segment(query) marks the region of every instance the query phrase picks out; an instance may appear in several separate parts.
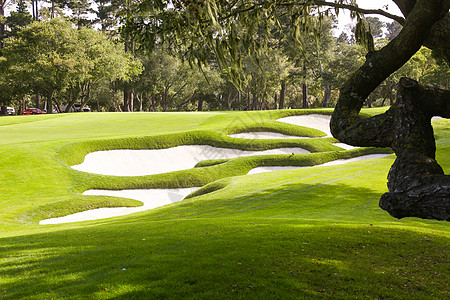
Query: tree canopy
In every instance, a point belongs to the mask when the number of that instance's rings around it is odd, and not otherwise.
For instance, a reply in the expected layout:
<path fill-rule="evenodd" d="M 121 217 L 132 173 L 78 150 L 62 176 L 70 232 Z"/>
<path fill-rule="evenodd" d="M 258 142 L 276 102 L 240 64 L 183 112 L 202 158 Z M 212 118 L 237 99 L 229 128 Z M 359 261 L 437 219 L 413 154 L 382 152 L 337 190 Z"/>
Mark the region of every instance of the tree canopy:
<path fill-rule="evenodd" d="M 88 28 L 74 29 L 71 23 L 56 19 L 45 22 L 36 22 L 18 32 L 17 37 L 13 37 L 6 41 L 2 51 L 5 59 L 2 63 L 2 69 L 6 80 L 17 87 L 16 92 L 22 95 L 33 93 L 37 93 L 46 97 L 48 103 L 47 107 L 50 111 L 53 106 L 52 102 L 56 100 L 59 108 L 61 106 L 57 94 L 61 95 L 66 94 L 66 98 L 73 100 L 66 103 L 69 107 L 78 99 L 88 96 L 80 94 L 87 93 L 91 85 L 102 79 L 126 79 L 139 72 L 139 64 L 132 62 L 130 55 L 126 54 L 120 44 L 114 44 L 100 33 Z"/>
<path fill-rule="evenodd" d="M 277 16 L 270 22 L 259 22 L 253 34 L 247 42 L 255 45 L 246 48 L 241 41 L 235 41 L 237 58 L 234 62 L 231 58 L 220 59 L 220 53 L 230 56 L 228 50 L 223 48 L 215 54 L 212 46 L 202 42 L 191 48 L 176 38 L 177 34 L 162 30 L 165 25 L 157 19 L 167 14 L 167 22 L 171 21 L 170 14 L 183 14 L 183 10 L 174 9 L 175 2 L 107 1 L 99 0 L 79 1 L 55 0 L 46 5 L 41 1 L 32 1 L 32 16 L 25 8 L 26 1 L 20 0 L 5 21 L 5 39 L 12 38 L 29 25 L 30 19 L 46 23 L 52 18 L 64 19 L 78 29 L 94 28 L 106 35 L 113 44 L 123 44 L 124 50 L 138 63 L 142 63 L 146 72 L 140 76 L 133 76 L 127 81 L 102 79 L 81 87 L 67 89 L 61 85 L 55 93 L 55 102 L 70 108 L 71 101 L 86 102 L 92 109 L 125 111 L 142 110 L 161 110 L 235 109 L 242 110 L 335 106 L 339 95 L 338 89 L 349 76 L 364 63 L 364 51 L 356 42 L 355 32 L 360 32 L 363 27 L 384 33 L 374 37 L 374 47 L 378 49 L 397 34 L 405 18 L 394 17 L 397 21 L 382 23 L 375 17 L 367 17 L 366 22 L 349 32 L 342 32 L 338 39 L 335 27 L 336 19 L 332 10 L 321 9 L 322 16 L 315 14 L 308 24 L 299 26 L 298 34 L 291 33 L 293 18 L 289 3 L 278 1 Z M 377 106 L 393 99 L 399 74 L 408 74 L 426 84 L 432 77 L 435 84 L 447 88 L 449 83 L 445 78 L 445 64 L 428 53 L 425 60 L 421 59 L 390 78 L 367 99 L 366 105 Z M 22 96 L 14 91 L 13 81 L 2 83 L 1 103 L 15 106 L 17 111 L 30 105 L 43 108 L 39 93 Z M 143 49 L 153 49 L 168 60 L 177 61 L 170 72 L 161 69 L 153 54 Z M 245 25 L 233 20 L 238 37 L 245 37 L 248 31 Z M 163 76 L 154 76 L 163 72 L 177 74 L 169 84 L 163 84 Z M 155 39 L 152 44 L 141 34 L 153 32 Z M 126 22 L 137 28 L 142 25 L 145 31 L 136 32 L 129 27 L 124 27 Z M 186 68 L 186 62 L 203 67 L 199 70 Z M 167 5 L 168 12 L 157 13 L 159 5 Z M 337 2 L 335 8 L 347 8 L 349 3 Z M 187 42 L 193 42 L 189 34 L 181 33 Z M 73 82 L 77 73 L 73 72 L 69 76 Z M 153 14 L 145 20 L 146 10 Z M 311 14 L 318 10 L 311 5 Z M 192 32 L 198 36 L 199 31 L 193 28 Z M 426 76 L 412 76 L 414 72 Z M 156 27 L 149 22 L 153 17 Z M 360 8 L 359 12 L 371 12 Z M 95 99 L 86 94 L 96 95 Z M 382 32 L 377 26 L 383 26 Z"/>

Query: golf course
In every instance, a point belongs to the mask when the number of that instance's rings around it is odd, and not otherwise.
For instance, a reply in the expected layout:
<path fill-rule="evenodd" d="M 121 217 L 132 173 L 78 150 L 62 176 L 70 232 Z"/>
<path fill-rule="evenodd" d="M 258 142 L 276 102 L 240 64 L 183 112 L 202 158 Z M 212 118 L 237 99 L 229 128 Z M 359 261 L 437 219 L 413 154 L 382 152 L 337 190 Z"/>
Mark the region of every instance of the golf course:
<path fill-rule="evenodd" d="M 387 174 L 396 157 L 389 148 L 343 148 L 338 141 L 322 130 L 280 121 L 290 117 L 310 115 L 330 116 L 333 109 L 304 109 L 230 112 L 110 113 L 77 113 L 0 117 L 0 299 L 360 299 L 450 299 L 450 222 L 413 218 L 395 219 L 377 205 L 381 195 L 387 192 Z M 120 191 L 163 190 L 186 190 L 186 198 L 149 207 L 133 197 L 110 196 Z M 450 119 L 434 119 L 432 123 L 436 140 L 436 159 L 446 174 L 450 174 Z M 47 223 L 43 221 L 101 209 L 137 209 L 145 206 L 145 210 L 109 217 Z M 83 169 L 90 156 L 100 152 L 110 155 L 119 150 L 133 151 L 122 162 L 119 156 L 105 156 L 100 166 L 111 171 L 96 170 L 95 159 L 89 171 Z M 164 151 L 178 148 L 169 158 L 162 152 L 155 162 L 147 163 L 145 158 L 137 158 L 139 151 Z M 196 147 L 191 165 L 179 166 L 187 160 L 182 147 Z M 216 157 L 214 148 L 251 154 Z M 385 112 L 387 107 L 361 110 L 363 115 L 372 116 Z M 239 133 L 266 133 L 265 138 L 249 138 Z M 257 168 L 268 168 L 263 172 L 250 173 Z M 130 173 L 119 173 L 128 166 Z M 158 171 L 149 170 L 158 163 Z M 91 191 L 101 191 L 109 191 L 103 195 Z"/>

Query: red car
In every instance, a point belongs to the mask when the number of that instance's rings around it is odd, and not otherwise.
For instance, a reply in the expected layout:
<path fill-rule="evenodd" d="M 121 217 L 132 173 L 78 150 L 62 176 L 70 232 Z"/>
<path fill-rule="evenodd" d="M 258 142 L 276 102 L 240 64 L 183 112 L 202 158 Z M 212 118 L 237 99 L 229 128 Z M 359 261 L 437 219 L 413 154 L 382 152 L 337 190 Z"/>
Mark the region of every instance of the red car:
<path fill-rule="evenodd" d="M 30 115 L 41 114 L 45 114 L 46 112 L 41 110 L 37 108 L 29 108 L 25 110 L 20 114 L 25 115 Z"/>

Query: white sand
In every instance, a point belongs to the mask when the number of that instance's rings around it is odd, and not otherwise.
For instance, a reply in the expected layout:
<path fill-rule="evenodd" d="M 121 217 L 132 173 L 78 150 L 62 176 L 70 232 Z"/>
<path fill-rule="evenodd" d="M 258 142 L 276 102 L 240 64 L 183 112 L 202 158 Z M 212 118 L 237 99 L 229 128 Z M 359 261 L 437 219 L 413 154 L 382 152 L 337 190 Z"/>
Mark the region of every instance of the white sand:
<path fill-rule="evenodd" d="M 330 123 L 331 116 L 327 115 L 311 114 L 309 115 L 291 116 L 278 119 L 276 120 L 278 121 L 295 125 L 313 128 L 321 131 L 326 133 L 327 137 L 331 137 L 330 127 L 329 123 Z"/>
<path fill-rule="evenodd" d="M 326 133 L 327 137 L 332 137 L 329 126 L 329 123 L 332 116 L 326 115 L 311 114 L 311 115 L 290 116 L 278 119 L 276 120 L 278 121 L 295 125 L 307 127 L 317 129 L 325 133 Z M 288 139 L 309 138 L 307 137 L 303 137 L 286 135 L 278 133 L 268 132 L 249 132 L 245 133 L 241 133 L 228 135 L 229 137 L 247 139 Z M 342 143 L 334 143 L 333 145 L 337 146 L 346 150 L 356 149 L 357 147 Z"/>
<path fill-rule="evenodd" d="M 218 159 L 231 158 L 243 156 L 277 154 L 289 154 L 293 153 L 298 154 L 310 152 L 300 148 L 283 148 L 261 151 L 244 151 L 235 149 L 217 148 L 211 146 L 201 145 L 185 145 L 166 149 L 148 150 L 117 150 L 93 152 L 86 155 L 84 162 L 80 165 L 72 166 L 75 170 L 105 175 L 128 176 L 137 176 L 157 174 L 193 168 L 200 161 L 211 159 Z"/>
<path fill-rule="evenodd" d="M 306 150 L 297 148 L 287 148 L 262 151 L 244 151 L 232 149 L 216 148 L 209 146 L 181 146 L 167 149 L 153 150 L 114 150 L 89 153 L 82 164 L 73 166 L 74 169 L 81 171 L 107 175 L 128 176 L 136 176 L 156 174 L 193 168 L 200 161 L 210 159 L 232 158 L 241 156 L 275 154 L 310 153 Z M 59 218 L 43 220 L 39 224 L 55 224 L 99 219 L 125 215 L 158 207 L 180 201 L 186 196 L 199 188 L 190 188 L 186 189 L 162 189 L 113 191 L 107 190 L 90 190 L 82 193 L 86 195 L 100 195 L 122 197 L 141 201 L 145 204 L 140 207 L 101 208 L 77 213 Z M 318 129 L 330 136 L 329 124 L 330 116 L 312 114 L 314 115 L 292 116 L 278 119 L 278 121 Z M 295 136 L 288 136 L 275 133 L 267 132 L 265 133 L 248 133 L 238 138 L 299 138 Z M 350 159 L 336 160 L 319 166 L 344 164 L 359 160 L 377 158 L 387 155 L 368 155 Z M 264 172 L 296 168 L 300 167 L 259 167 L 251 170 L 248 174 L 254 174 Z M 337 142 L 336 146 L 346 149 L 357 148 Z M 254 135 L 253 137 L 247 135 Z"/>
<path fill-rule="evenodd" d="M 344 143 L 334 143 L 332 144 L 338 147 L 342 148 L 346 150 L 350 150 L 360 148 L 356 146 L 352 146 Z"/>
<path fill-rule="evenodd" d="M 162 206 L 181 201 L 189 194 L 198 189 L 197 186 L 193 188 L 173 189 L 160 189 L 138 190 L 89 190 L 84 192 L 83 195 L 94 195 L 120 197 L 134 199 L 143 202 L 143 206 L 135 207 L 100 208 L 76 213 L 62 217 L 42 220 L 39 224 L 56 224 L 74 222 L 100 219 L 126 215 L 137 212 L 153 209 Z"/>
<path fill-rule="evenodd" d="M 243 133 L 231 134 L 227 136 L 234 138 L 247 139 L 293 139 L 308 138 L 306 137 L 295 136 L 280 134 L 282 133 L 266 132 L 245 132 Z"/>
<path fill-rule="evenodd" d="M 373 155 L 368 155 L 347 159 L 341 159 L 333 161 L 328 162 L 323 164 L 312 166 L 306 166 L 309 168 L 314 167 L 325 166 L 340 165 L 358 161 L 362 160 L 380 158 L 386 156 L 390 154 L 371 154 Z M 290 166 L 274 166 L 272 167 L 258 167 L 253 169 L 249 171 L 247 175 L 249 175 L 267 172 L 282 170 L 305 168 L 306 167 Z"/>

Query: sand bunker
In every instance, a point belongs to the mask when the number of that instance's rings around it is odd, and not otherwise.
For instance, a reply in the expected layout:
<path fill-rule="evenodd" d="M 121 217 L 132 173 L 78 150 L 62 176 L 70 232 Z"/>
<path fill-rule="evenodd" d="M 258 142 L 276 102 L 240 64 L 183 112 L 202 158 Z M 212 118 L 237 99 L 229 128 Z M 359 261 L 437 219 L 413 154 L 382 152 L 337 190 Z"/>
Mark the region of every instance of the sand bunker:
<path fill-rule="evenodd" d="M 295 125 L 307 127 L 316 129 L 321 131 L 325 133 L 327 138 L 332 136 L 330 131 L 329 124 L 331 117 L 332 116 L 326 115 L 311 114 L 311 115 L 290 116 L 278 119 L 276 120 L 278 121 Z M 278 133 L 270 132 L 248 132 L 242 133 L 228 135 L 229 137 L 247 139 L 288 139 L 311 138 L 309 137 L 305 137 L 286 135 Z M 342 143 L 334 143 L 335 146 L 348 150 L 359 148 L 357 147 Z"/>
<path fill-rule="evenodd" d="M 139 176 L 156 174 L 189 169 L 193 168 L 197 163 L 203 160 L 233 158 L 243 156 L 278 154 L 296 154 L 309 153 L 309 151 L 299 148 L 283 148 L 261 151 L 244 151 L 235 149 L 219 148 L 203 145 L 186 145 L 166 149 L 146 150 L 115 150 L 94 152 L 87 154 L 83 163 L 72 167 L 77 170 L 96 174 L 122 176 Z"/>
<path fill-rule="evenodd" d="M 292 139 L 309 138 L 307 137 L 293 136 L 289 135 L 285 135 L 280 133 L 268 132 L 245 132 L 243 133 L 231 134 L 227 136 L 234 138 L 247 139 Z"/>
<path fill-rule="evenodd" d="M 86 156 L 83 163 L 72 167 L 77 170 L 87 172 L 106 175 L 127 176 L 137 176 L 157 174 L 193 168 L 200 161 L 211 159 L 220 159 L 254 155 L 283 154 L 294 154 L 309 153 L 309 151 L 298 148 L 285 148 L 262 151 L 245 151 L 233 149 L 217 148 L 209 146 L 190 145 L 156 150 L 121 150 L 101 151 L 90 153 Z M 154 208 L 181 201 L 189 194 L 199 188 L 189 188 L 185 189 L 160 189 L 138 190 L 88 190 L 82 194 L 87 195 L 99 195 L 121 197 L 133 199 L 143 202 L 144 206 L 134 207 L 102 208 L 81 212 L 58 218 L 42 220 L 39 224 L 55 224 L 99 219 L 125 215 Z M 330 116 L 314 114 L 312 115 L 292 116 L 279 119 L 276 121 L 318 129 L 331 136 L 329 126 Z M 256 132 L 231 135 L 231 137 L 253 139 L 281 139 L 303 138 L 296 136 L 291 136 L 269 132 Z M 336 160 L 318 166 L 338 165 L 366 159 L 371 159 L 386 156 L 385 154 L 376 154 L 347 159 Z M 301 167 L 259 167 L 251 170 L 248 174 L 253 174 L 279 170 L 292 169 Z M 341 143 L 335 143 L 333 144 L 344 149 L 358 148 Z"/>
<path fill-rule="evenodd" d="M 42 220 L 39 224 L 43 225 L 48 224 L 56 224 L 74 222 L 100 219 L 126 215 L 133 213 L 152 209 L 173 203 L 181 201 L 189 194 L 198 189 L 198 187 L 193 188 L 173 189 L 159 189 L 137 190 L 89 190 L 84 192 L 83 195 L 112 196 L 133 199 L 143 202 L 143 206 L 135 207 L 100 208 L 81 212 L 61 217 Z"/>
<path fill-rule="evenodd" d="M 329 128 L 329 124 L 331 116 L 327 115 L 311 114 L 309 115 L 291 116 L 277 119 L 277 121 L 291 124 L 301 126 L 312 128 L 319 130 L 325 133 L 328 138 L 332 136 Z M 268 132 L 243 132 L 245 133 L 230 134 L 229 137 L 247 139 L 289 139 L 308 138 L 312 137 L 303 137 L 299 136 L 285 135 L 280 133 Z"/>
<path fill-rule="evenodd" d="M 288 166 L 258 167 L 253 169 L 249 171 L 247 175 L 249 175 L 267 172 L 283 170 L 295 169 L 304 168 L 309 167 L 307 168 L 325 166 L 340 165 L 358 161 L 363 160 L 379 158 L 386 156 L 390 154 L 371 154 L 373 155 L 368 155 L 347 159 L 340 159 L 328 162 L 323 164 L 312 166 L 301 167 L 295 166 Z"/>
<path fill-rule="evenodd" d="M 332 144 L 338 147 L 342 148 L 346 150 L 350 150 L 355 149 L 360 147 L 352 146 L 347 144 L 341 143 L 334 143 Z"/>
<path fill-rule="evenodd" d="M 277 119 L 277 121 L 291 124 L 301 126 L 312 128 L 319 130 L 326 133 L 327 137 L 331 137 L 330 127 L 329 123 L 330 123 L 331 116 L 327 115 L 312 114 L 308 115 L 291 116 Z"/>

